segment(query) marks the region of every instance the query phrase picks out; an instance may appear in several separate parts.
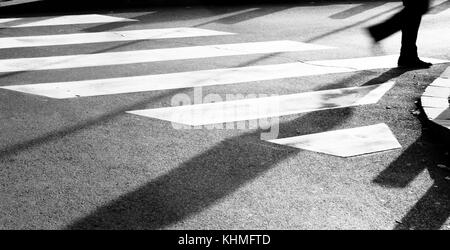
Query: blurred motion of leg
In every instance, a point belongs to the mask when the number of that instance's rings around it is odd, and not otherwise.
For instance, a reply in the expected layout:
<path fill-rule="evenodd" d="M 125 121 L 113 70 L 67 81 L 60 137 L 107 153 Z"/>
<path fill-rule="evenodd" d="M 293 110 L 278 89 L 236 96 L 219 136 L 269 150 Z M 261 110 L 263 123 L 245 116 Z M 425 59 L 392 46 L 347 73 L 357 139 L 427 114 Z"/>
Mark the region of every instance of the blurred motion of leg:
<path fill-rule="evenodd" d="M 398 67 L 413 68 L 429 68 L 432 64 L 420 60 L 418 56 L 416 43 L 422 15 L 428 11 L 429 7 L 429 0 L 403 0 L 404 7 L 401 11 L 385 21 L 381 23 L 368 27 L 367 31 L 373 40 L 374 47 L 379 47 L 378 43 L 382 40 L 401 30 L 402 34 L 401 50 L 398 62 Z"/>
<path fill-rule="evenodd" d="M 399 67 L 416 68 L 427 68 L 431 66 L 431 63 L 425 62 L 419 59 L 417 49 L 416 43 L 418 35 L 418 31 L 420 26 L 422 15 L 428 11 L 429 7 L 429 0 L 404 0 L 404 6 L 405 4 L 404 13 L 404 23 L 402 29 L 402 42 L 400 56 L 398 62 Z"/>
<path fill-rule="evenodd" d="M 387 20 L 383 22 L 370 27 L 367 30 L 370 35 L 375 43 L 377 43 L 384 39 L 401 30 L 403 21 L 404 19 L 405 11 L 403 8 L 403 10 L 393 16 Z"/>

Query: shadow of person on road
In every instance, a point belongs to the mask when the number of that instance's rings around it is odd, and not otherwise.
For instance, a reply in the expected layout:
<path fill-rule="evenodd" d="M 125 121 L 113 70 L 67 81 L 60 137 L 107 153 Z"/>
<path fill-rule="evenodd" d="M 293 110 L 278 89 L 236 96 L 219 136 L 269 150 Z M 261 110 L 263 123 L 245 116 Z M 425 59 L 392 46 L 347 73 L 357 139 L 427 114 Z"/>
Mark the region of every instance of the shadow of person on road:
<path fill-rule="evenodd" d="M 403 218 L 395 228 L 396 230 L 415 229 L 421 230 L 428 229 L 437 229 L 441 228 L 450 216 L 450 182 L 444 178 L 449 174 L 448 170 L 444 170 L 437 167 L 440 164 L 449 166 L 450 162 L 448 153 L 450 149 L 448 145 L 443 144 L 441 136 L 432 132 L 431 126 L 422 113 L 419 117 L 424 130 L 421 137 L 416 141 L 399 157 L 386 169 L 375 178 L 373 182 L 384 187 L 391 188 L 407 188 L 422 172 L 427 171 L 430 176 L 434 181 L 433 185 Z M 440 141 L 442 144 L 435 144 Z"/>

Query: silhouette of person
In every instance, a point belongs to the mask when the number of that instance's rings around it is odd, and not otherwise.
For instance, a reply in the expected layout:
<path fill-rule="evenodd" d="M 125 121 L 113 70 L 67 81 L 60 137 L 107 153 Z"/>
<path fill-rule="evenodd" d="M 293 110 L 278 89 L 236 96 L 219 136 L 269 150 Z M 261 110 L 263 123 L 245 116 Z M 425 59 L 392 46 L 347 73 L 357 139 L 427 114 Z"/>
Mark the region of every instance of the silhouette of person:
<path fill-rule="evenodd" d="M 422 17 L 429 9 L 429 0 L 403 0 L 404 8 L 398 13 L 393 16 L 389 19 L 381 23 L 368 27 L 367 30 L 375 43 L 376 43 L 401 30 L 402 34 L 400 56 L 398 60 L 398 67 L 415 68 L 428 68 L 433 64 L 419 60 L 416 43 L 418 32 Z"/>

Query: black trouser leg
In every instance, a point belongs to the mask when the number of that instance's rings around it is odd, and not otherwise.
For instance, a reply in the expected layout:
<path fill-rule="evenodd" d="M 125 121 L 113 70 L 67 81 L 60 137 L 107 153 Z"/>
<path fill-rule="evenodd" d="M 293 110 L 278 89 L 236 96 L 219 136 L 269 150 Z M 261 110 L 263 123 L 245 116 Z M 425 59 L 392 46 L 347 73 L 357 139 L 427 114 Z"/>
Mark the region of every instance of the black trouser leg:
<path fill-rule="evenodd" d="M 418 58 L 416 42 L 417 42 L 418 33 L 422 17 L 429 9 L 429 0 L 403 0 L 404 7 L 403 11 L 404 15 L 402 17 L 404 18 L 401 30 L 402 30 L 401 57 L 406 58 Z"/>
<path fill-rule="evenodd" d="M 402 11 L 401 11 L 385 21 L 381 23 L 369 27 L 369 30 L 375 41 L 380 41 L 401 30 L 403 26 L 403 21 L 405 14 L 403 9 Z"/>
<path fill-rule="evenodd" d="M 401 54 L 400 52 L 401 57 L 414 58 L 418 57 L 416 44 L 418 35 L 418 31 L 420 26 L 422 15 L 416 10 L 410 10 L 407 8 L 405 8 L 404 15 L 404 21 L 402 27 L 402 29 Z"/>

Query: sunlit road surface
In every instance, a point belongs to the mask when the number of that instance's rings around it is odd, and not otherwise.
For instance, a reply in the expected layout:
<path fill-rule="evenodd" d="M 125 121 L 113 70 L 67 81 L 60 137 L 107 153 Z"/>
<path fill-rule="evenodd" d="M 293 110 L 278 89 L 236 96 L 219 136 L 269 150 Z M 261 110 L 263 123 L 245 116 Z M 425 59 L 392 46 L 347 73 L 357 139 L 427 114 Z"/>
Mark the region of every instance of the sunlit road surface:
<path fill-rule="evenodd" d="M 401 9 L 401 2 L 375 2 L 335 3 L 329 2 L 269 5 L 148 7 L 130 10 L 100 11 L 0 17 L 0 180 L 1 186 L 0 229 L 445 229 L 450 229 L 449 170 L 450 164 L 446 142 L 423 118 L 417 103 L 425 89 L 450 66 L 449 31 L 450 13 L 448 1 L 435 1 L 429 14 L 424 17 L 418 43 L 420 56 L 435 64 L 429 69 L 409 70 L 395 68 L 400 42 L 400 33 L 388 38 L 375 50 L 363 29 L 388 17 Z"/>

